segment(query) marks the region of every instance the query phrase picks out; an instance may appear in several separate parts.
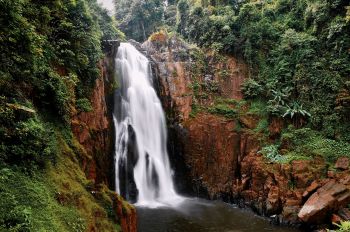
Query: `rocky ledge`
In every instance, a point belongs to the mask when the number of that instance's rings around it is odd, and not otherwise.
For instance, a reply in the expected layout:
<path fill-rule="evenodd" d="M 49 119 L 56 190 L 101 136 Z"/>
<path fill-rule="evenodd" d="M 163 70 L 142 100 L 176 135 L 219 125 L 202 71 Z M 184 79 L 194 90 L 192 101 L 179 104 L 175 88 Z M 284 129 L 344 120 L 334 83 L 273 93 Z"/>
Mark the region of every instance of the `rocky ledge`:
<path fill-rule="evenodd" d="M 295 225 L 305 225 L 312 228 L 322 228 L 322 225 L 343 220 L 350 220 L 350 211 L 346 208 L 350 201 L 350 184 L 349 159 L 340 157 L 335 167 L 336 171 L 328 171 L 328 165 L 320 156 L 310 160 L 297 160 L 283 164 L 271 162 L 259 153 L 263 141 L 272 140 L 279 136 L 285 125 L 283 121 L 277 118 L 268 118 L 269 137 L 254 130 L 260 119 L 246 110 L 238 113 L 230 108 L 213 108 L 216 99 L 227 98 L 233 102 L 241 100 L 240 87 L 247 75 L 247 68 L 241 60 L 234 57 L 219 55 L 209 51 L 198 52 L 198 48 L 188 45 L 175 36 L 170 36 L 163 32 L 158 32 L 140 47 L 149 56 L 153 63 L 153 69 L 156 75 L 155 83 L 167 114 L 171 141 L 169 145 L 170 154 L 173 164 L 179 189 L 198 196 L 204 196 L 211 199 L 221 199 L 229 202 L 233 202 L 243 207 L 248 206 L 258 213 L 270 217 L 274 222 Z M 234 117 L 224 117 L 228 115 L 234 114 Z M 214 113 L 220 111 L 221 115 Z"/>

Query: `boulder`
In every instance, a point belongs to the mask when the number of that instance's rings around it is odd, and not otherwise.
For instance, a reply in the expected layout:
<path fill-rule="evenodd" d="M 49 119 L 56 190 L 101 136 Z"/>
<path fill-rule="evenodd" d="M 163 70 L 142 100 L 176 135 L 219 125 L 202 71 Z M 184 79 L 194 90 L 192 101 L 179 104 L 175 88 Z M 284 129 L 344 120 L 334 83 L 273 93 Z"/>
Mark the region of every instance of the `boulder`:
<path fill-rule="evenodd" d="M 329 216 L 331 212 L 337 210 L 350 202 L 350 190 L 344 185 L 335 181 L 336 180 L 329 180 L 324 186 L 320 188 L 313 194 L 311 196 L 306 202 L 301 209 L 298 216 L 301 220 L 307 223 L 322 223 Z"/>

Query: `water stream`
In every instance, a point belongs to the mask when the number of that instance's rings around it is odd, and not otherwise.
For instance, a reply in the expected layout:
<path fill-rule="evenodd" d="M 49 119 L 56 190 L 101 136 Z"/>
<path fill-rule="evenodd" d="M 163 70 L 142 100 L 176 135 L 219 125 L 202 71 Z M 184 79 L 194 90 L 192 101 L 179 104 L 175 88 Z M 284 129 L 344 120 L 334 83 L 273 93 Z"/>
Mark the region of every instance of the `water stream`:
<path fill-rule="evenodd" d="M 181 201 L 181 197 L 175 191 L 167 150 L 167 136 L 165 116 L 159 99 L 152 85 L 152 78 L 148 59 L 129 43 L 121 43 L 116 58 L 116 65 L 118 82 L 121 86 L 115 96 L 116 102 L 114 114 L 114 121 L 116 133 L 116 153 L 115 157 L 116 185 L 116 191 L 129 200 L 134 201 L 138 205 L 153 207 L 164 205 L 173 205 Z"/>

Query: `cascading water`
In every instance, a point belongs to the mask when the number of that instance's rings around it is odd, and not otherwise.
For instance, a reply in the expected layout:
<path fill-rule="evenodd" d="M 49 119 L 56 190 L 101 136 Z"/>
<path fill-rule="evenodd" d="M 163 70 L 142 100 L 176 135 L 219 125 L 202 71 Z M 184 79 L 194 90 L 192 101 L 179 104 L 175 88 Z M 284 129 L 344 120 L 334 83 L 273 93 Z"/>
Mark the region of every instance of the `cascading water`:
<path fill-rule="evenodd" d="M 114 123 L 116 134 L 115 175 L 116 173 L 116 191 L 129 200 L 136 201 L 137 205 L 149 206 L 172 205 L 182 200 L 175 190 L 166 146 L 167 142 L 166 124 L 164 113 L 160 102 L 152 85 L 150 66 L 148 59 L 129 43 L 121 43 L 116 58 L 116 66 L 118 82 L 120 86 L 115 95 Z"/>

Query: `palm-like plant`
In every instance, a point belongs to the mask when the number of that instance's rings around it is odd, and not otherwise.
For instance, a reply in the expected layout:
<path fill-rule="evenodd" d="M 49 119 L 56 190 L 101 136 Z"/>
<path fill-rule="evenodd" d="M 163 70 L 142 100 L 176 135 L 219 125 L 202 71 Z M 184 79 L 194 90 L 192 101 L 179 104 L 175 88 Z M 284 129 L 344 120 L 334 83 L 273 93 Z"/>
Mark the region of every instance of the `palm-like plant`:
<path fill-rule="evenodd" d="M 290 88 L 284 88 L 286 89 L 278 90 L 271 90 L 273 99 L 268 101 L 268 109 L 271 113 L 276 115 L 280 115 L 281 113 L 285 108 L 286 104 L 286 100 L 289 98 L 290 94 Z"/>
<path fill-rule="evenodd" d="M 290 105 L 288 105 L 287 104 L 285 113 L 283 115 L 284 118 L 288 116 L 293 120 L 293 124 L 297 127 L 300 127 L 303 123 L 305 118 L 310 117 L 311 117 L 311 114 L 307 111 L 303 109 L 303 105 L 298 103 L 299 102 L 295 101 Z"/>
<path fill-rule="evenodd" d="M 283 116 L 284 117 L 288 116 L 289 115 L 291 119 L 295 116 L 311 117 L 311 114 L 305 110 L 303 109 L 303 105 L 298 103 L 299 102 L 294 101 L 291 106 L 289 105 L 287 105 L 287 107 L 286 111 Z"/>

